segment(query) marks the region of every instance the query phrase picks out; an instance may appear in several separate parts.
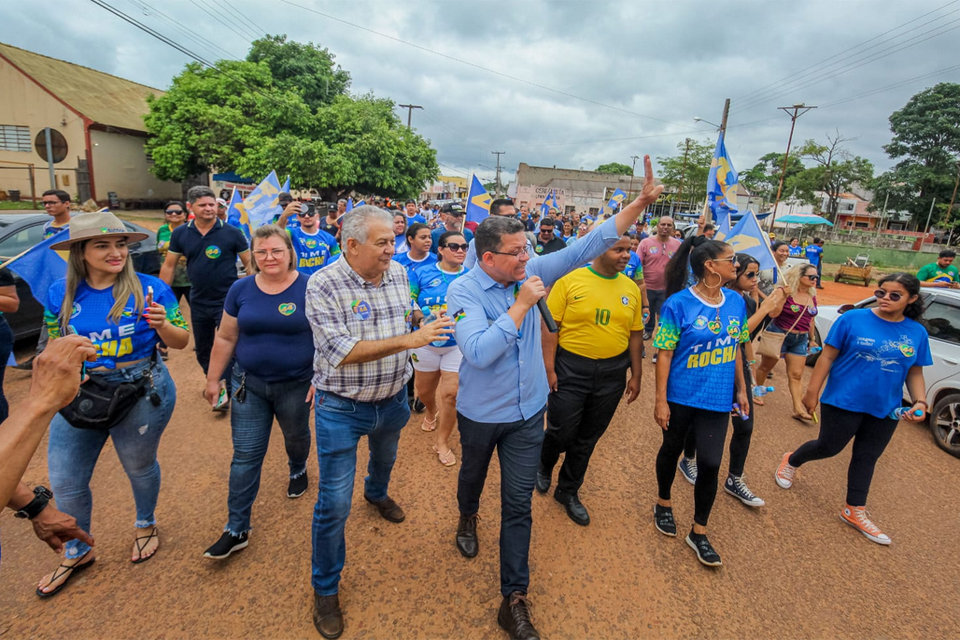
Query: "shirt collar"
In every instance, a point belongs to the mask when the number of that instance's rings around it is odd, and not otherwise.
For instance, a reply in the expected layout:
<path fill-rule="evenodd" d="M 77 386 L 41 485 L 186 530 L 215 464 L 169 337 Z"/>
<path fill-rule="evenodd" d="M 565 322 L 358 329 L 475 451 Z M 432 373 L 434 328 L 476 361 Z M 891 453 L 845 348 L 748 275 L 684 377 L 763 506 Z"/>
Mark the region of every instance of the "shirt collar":
<path fill-rule="evenodd" d="M 476 269 L 473 270 L 477 272 L 477 278 L 482 289 L 484 290 L 488 290 L 497 286 L 505 288 L 487 274 L 480 265 L 477 265 Z"/>
<path fill-rule="evenodd" d="M 376 286 L 367 281 L 359 274 L 355 271 L 344 256 L 332 264 L 331 267 L 336 266 L 342 271 L 357 285 L 371 287 Z M 394 261 L 392 261 L 389 269 L 383 274 L 380 284 L 389 284 L 393 279 L 391 272 L 394 266 Z M 397 267 L 403 268 L 398 262 Z"/>

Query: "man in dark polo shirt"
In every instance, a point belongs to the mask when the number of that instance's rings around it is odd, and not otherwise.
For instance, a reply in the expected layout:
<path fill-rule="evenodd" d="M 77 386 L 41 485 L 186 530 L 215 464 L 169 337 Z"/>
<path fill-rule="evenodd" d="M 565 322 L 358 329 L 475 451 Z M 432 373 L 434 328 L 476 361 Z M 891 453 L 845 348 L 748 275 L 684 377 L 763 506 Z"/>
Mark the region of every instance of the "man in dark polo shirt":
<path fill-rule="evenodd" d="M 539 255 L 546 255 L 566 248 L 566 243 L 555 235 L 555 221 L 551 218 L 547 217 L 540 222 L 539 229 L 539 234 L 537 237 L 537 244 L 534 250 Z"/>
<path fill-rule="evenodd" d="M 191 291 L 189 295 L 190 317 L 198 362 L 206 375 L 217 328 L 219 324 L 227 291 L 238 278 L 236 263 L 239 257 L 246 273 L 251 273 L 250 254 L 246 239 L 240 230 L 217 219 L 217 204 L 214 192 L 209 187 L 195 186 L 188 191 L 188 204 L 195 219 L 178 227 L 172 233 L 168 252 L 159 275 L 168 285 L 172 283 L 175 266 L 181 255 L 187 259 L 187 271 L 191 284 Z M 214 410 L 223 411 L 228 407 L 229 392 L 225 383 Z"/>

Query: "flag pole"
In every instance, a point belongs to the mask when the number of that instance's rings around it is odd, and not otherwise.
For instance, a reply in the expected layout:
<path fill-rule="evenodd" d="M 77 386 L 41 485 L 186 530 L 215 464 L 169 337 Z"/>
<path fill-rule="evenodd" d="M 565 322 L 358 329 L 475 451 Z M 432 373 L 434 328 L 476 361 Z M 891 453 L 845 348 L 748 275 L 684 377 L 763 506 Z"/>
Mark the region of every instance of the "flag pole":
<path fill-rule="evenodd" d="M 6 268 L 12 263 L 20 258 L 34 248 L 30 247 L 19 254 L 0 264 L 0 269 Z"/>

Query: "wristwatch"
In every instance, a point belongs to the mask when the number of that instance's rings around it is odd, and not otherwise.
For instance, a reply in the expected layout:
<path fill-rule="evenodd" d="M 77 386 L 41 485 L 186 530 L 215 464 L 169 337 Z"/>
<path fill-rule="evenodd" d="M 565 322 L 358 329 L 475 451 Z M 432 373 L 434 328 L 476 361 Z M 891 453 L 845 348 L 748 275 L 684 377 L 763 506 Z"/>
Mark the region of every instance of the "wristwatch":
<path fill-rule="evenodd" d="M 34 496 L 33 500 L 21 509 L 15 512 L 15 517 L 22 519 L 33 519 L 45 509 L 49 501 L 53 496 L 52 492 L 44 486 L 39 485 L 34 488 Z"/>

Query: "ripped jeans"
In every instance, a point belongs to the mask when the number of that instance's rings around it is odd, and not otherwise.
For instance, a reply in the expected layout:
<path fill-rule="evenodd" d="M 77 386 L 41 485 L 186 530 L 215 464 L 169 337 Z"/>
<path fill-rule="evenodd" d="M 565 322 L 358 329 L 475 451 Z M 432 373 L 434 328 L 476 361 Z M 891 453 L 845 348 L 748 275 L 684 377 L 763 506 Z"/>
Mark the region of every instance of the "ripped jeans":
<path fill-rule="evenodd" d="M 57 508 L 75 518 L 82 529 L 91 533 L 91 516 L 93 503 L 90 480 L 102 449 L 108 437 L 112 439 L 115 450 L 131 484 L 136 507 L 135 528 L 146 528 L 155 524 L 154 513 L 160 489 L 161 475 L 157 455 L 160 438 L 172 414 L 176 401 L 176 388 L 162 360 L 158 359 L 153 366 L 154 387 L 161 401 L 159 406 L 154 406 L 148 395 L 140 399 L 127 416 L 117 425 L 108 431 L 73 428 L 58 412 L 51 422 L 48 449 L 48 466 L 50 482 Z M 150 362 L 143 362 L 129 367 L 97 375 L 108 381 L 130 380 L 151 366 Z M 86 553 L 91 547 L 75 539 L 66 543 L 66 558 L 78 558 Z"/>

